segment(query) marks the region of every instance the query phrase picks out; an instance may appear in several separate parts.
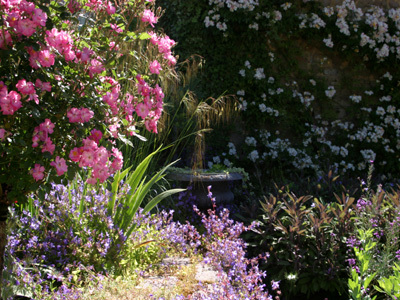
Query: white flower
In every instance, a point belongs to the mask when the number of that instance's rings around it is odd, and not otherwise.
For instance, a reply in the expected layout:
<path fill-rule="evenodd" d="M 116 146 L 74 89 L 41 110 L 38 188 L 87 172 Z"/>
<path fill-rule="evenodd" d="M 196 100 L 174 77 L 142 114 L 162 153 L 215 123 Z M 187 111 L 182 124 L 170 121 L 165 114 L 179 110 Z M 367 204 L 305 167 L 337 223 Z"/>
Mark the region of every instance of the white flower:
<path fill-rule="evenodd" d="M 323 12 L 329 17 L 331 17 L 334 13 L 334 8 L 332 7 L 324 7 Z"/>
<path fill-rule="evenodd" d="M 327 47 L 332 48 L 333 48 L 334 44 L 331 39 L 331 38 L 330 34 L 328 38 L 323 39 L 323 41 Z"/>
<path fill-rule="evenodd" d="M 227 30 L 227 26 L 224 21 L 223 23 L 219 22 L 218 22 L 216 25 L 217 28 L 222 31 L 226 31 Z"/>
<path fill-rule="evenodd" d="M 214 22 L 211 20 L 210 20 L 209 16 L 206 16 L 204 21 L 205 25 L 207 28 L 211 26 L 214 26 Z"/>
<path fill-rule="evenodd" d="M 259 27 L 258 23 L 254 22 L 254 23 L 249 25 L 249 28 L 252 29 L 258 30 L 259 28 Z"/>
<path fill-rule="evenodd" d="M 289 280 L 296 280 L 297 279 L 297 275 L 295 274 L 288 274 L 286 278 Z"/>
<path fill-rule="evenodd" d="M 390 104 L 387 108 L 387 112 L 390 113 L 394 114 L 396 111 L 396 107 L 395 107 L 391 105 Z"/>
<path fill-rule="evenodd" d="M 333 98 L 334 94 L 335 96 L 336 91 L 333 86 L 329 86 L 327 90 L 325 90 L 325 93 L 328 98 Z"/>
<path fill-rule="evenodd" d="M 248 157 L 251 161 L 256 162 L 256 161 L 259 157 L 258 151 L 257 150 L 253 150 L 248 156 Z"/>
<path fill-rule="evenodd" d="M 374 161 L 376 156 L 376 154 L 373 150 L 369 149 L 364 149 L 366 150 L 361 150 L 360 152 L 365 160 L 366 161 Z"/>
<path fill-rule="evenodd" d="M 213 158 L 213 162 L 216 164 L 220 164 L 221 162 L 220 157 L 218 156 L 214 156 Z"/>
<path fill-rule="evenodd" d="M 280 11 L 274 11 L 274 20 L 276 21 L 280 21 L 282 19 L 282 15 Z"/>
<path fill-rule="evenodd" d="M 244 66 L 245 64 L 245 68 L 246 66 L 249 70 L 251 67 L 251 65 L 249 61 L 247 60 L 246 59 Z"/>
<path fill-rule="evenodd" d="M 254 77 L 255 78 L 259 80 L 264 79 L 266 77 L 264 73 L 264 69 L 262 68 L 257 68 Z"/>
<path fill-rule="evenodd" d="M 229 155 L 236 155 L 237 153 L 236 154 L 236 149 L 235 145 L 231 142 L 229 142 L 228 145 L 229 151 Z"/>
<path fill-rule="evenodd" d="M 342 157 L 346 157 L 348 154 L 348 150 L 344 147 L 340 147 L 340 151 L 339 152 Z"/>
<path fill-rule="evenodd" d="M 364 93 L 370 96 L 374 94 L 373 91 L 365 91 Z"/>
<path fill-rule="evenodd" d="M 246 111 L 247 107 L 247 105 L 248 105 L 246 100 L 243 100 L 240 107 L 241 110 Z"/>
<path fill-rule="evenodd" d="M 267 109 L 266 105 L 263 103 L 259 105 L 259 108 L 261 112 L 265 112 Z"/>
<path fill-rule="evenodd" d="M 385 114 L 385 109 L 382 107 L 378 107 L 376 111 L 376 114 L 382 116 Z"/>
<path fill-rule="evenodd" d="M 224 163 L 225 166 L 230 167 L 232 166 L 232 163 L 226 158 L 225 158 L 223 163 Z"/>
<path fill-rule="evenodd" d="M 362 96 L 355 95 L 351 95 L 350 97 L 349 95 L 350 101 L 351 99 L 354 103 L 358 103 L 361 102 L 362 98 Z"/>
<path fill-rule="evenodd" d="M 246 137 L 245 139 L 245 143 L 249 146 L 253 146 L 255 147 L 257 143 L 256 139 L 253 137 Z"/>
<path fill-rule="evenodd" d="M 310 79 L 309 81 L 314 87 L 316 85 L 316 81 L 314 79 Z"/>
<path fill-rule="evenodd" d="M 340 29 L 340 32 L 348 36 L 350 35 L 349 27 L 345 19 L 343 18 L 338 18 L 336 22 L 336 26 Z"/>
<path fill-rule="evenodd" d="M 268 54 L 270 58 L 270 61 L 273 62 L 275 58 L 274 57 L 274 53 L 270 52 Z"/>
<path fill-rule="evenodd" d="M 243 77 L 245 77 L 245 71 L 246 70 L 242 69 L 239 71 L 239 74 Z"/>
<path fill-rule="evenodd" d="M 269 77 L 268 79 L 268 83 L 272 84 L 272 82 L 273 84 L 275 80 L 274 77 Z"/>
<path fill-rule="evenodd" d="M 312 16 L 312 27 L 314 28 L 318 28 L 316 29 L 322 28 L 326 26 L 326 23 L 317 15 L 313 13 Z"/>
<path fill-rule="evenodd" d="M 295 157 L 298 153 L 296 149 L 292 148 L 288 148 L 287 150 L 290 156 L 291 156 Z"/>
<path fill-rule="evenodd" d="M 371 39 L 369 36 L 364 33 L 361 33 L 361 37 L 360 46 L 363 47 L 368 44 L 369 44 L 370 49 L 371 48 L 375 47 L 376 43 L 375 40 Z"/>
<path fill-rule="evenodd" d="M 369 113 L 373 110 L 370 108 L 363 107 L 360 109 Z"/>
<path fill-rule="evenodd" d="M 218 14 L 216 14 L 212 16 L 212 19 L 215 21 L 219 21 L 220 17 L 220 15 Z"/>
<path fill-rule="evenodd" d="M 379 99 L 379 101 L 383 102 L 387 102 L 391 101 L 392 98 L 389 94 L 388 96 L 384 96 Z"/>
<path fill-rule="evenodd" d="M 243 90 L 239 90 L 238 92 L 237 90 L 237 95 L 242 96 L 246 95 L 245 94 L 245 91 Z"/>
<path fill-rule="evenodd" d="M 389 16 L 394 22 L 399 23 L 400 21 L 400 8 L 394 9 L 395 8 L 391 8 L 389 11 Z"/>
<path fill-rule="evenodd" d="M 389 56 L 389 46 L 386 44 L 384 44 L 381 49 L 377 49 L 377 58 L 379 59 Z"/>
<path fill-rule="evenodd" d="M 289 9 L 292 5 L 292 3 L 288 2 L 285 3 L 280 6 L 284 9 L 283 10 L 287 11 L 285 10 Z"/>
<path fill-rule="evenodd" d="M 392 80 L 393 76 L 388 72 L 386 72 L 383 76 L 383 77 L 388 79 L 391 80 Z"/>

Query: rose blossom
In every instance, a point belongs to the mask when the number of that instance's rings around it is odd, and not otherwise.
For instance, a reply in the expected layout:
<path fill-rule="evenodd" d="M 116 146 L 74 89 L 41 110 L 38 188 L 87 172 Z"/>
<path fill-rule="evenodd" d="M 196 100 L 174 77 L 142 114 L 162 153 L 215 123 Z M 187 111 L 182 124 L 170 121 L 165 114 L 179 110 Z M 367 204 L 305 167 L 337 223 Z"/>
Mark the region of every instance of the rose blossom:
<path fill-rule="evenodd" d="M 57 175 L 60 176 L 64 174 L 68 169 L 68 165 L 67 167 L 66 162 L 64 158 L 60 158 L 58 155 L 55 160 L 56 161 L 51 162 L 50 165 L 56 168 Z"/>
<path fill-rule="evenodd" d="M 35 164 L 34 168 L 30 170 L 30 173 L 36 181 L 39 181 L 43 179 L 44 177 L 44 172 L 45 168 L 39 164 Z"/>
<path fill-rule="evenodd" d="M 156 60 L 155 60 L 150 64 L 149 68 L 151 73 L 154 74 L 159 74 L 161 69 L 162 69 L 160 63 Z"/>

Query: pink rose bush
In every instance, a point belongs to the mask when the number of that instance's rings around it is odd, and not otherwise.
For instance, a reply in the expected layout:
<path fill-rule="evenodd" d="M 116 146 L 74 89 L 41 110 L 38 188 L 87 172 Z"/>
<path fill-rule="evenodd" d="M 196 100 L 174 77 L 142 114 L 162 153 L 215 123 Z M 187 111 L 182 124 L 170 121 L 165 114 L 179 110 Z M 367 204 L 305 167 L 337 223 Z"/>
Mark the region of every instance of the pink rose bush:
<path fill-rule="evenodd" d="M 33 190 L 46 181 L 59 179 L 67 175 L 72 177 L 79 168 L 90 169 L 89 183 L 103 182 L 123 166 L 123 156 L 116 146 L 118 140 L 126 141 L 125 137 L 136 136 L 140 128 L 157 133 L 157 125 L 163 111 L 164 94 L 162 88 L 163 78 L 173 75 L 176 59 L 171 52 L 175 42 L 168 37 L 157 33 L 153 28 L 159 17 L 155 15 L 155 4 L 150 1 L 124 0 L 117 5 L 113 1 L 99 0 L 73 0 L 49 4 L 34 0 L 0 0 L 0 153 L 1 159 L 0 184 L 11 198 Z"/>

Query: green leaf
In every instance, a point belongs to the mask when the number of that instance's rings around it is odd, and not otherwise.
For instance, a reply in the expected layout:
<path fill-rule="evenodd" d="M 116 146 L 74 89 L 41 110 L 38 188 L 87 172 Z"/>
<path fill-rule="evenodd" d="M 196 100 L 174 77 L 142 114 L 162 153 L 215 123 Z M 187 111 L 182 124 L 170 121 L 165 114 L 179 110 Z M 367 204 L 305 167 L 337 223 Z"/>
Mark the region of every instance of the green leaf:
<path fill-rule="evenodd" d="M 178 189 L 173 189 L 165 191 L 159 194 L 150 201 L 145 207 L 143 211 L 145 213 L 146 213 L 152 210 L 159 202 L 165 198 L 177 193 L 179 193 L 184 191 L 187 189 L 180 189 L 176 188 Z"/>
<path fill-rule="evenodd" d="M 119 185 L 122 179 L 125 178 L 125 177 L 130 170 L 131 169 L 130 167 L 121 172 L 119 170 L 114 176 L 113 181 L 111 184 L 111 190 L 112 196 L 111 201 L 109 201 L 107 209 L 108 211 L 108 215 L 110 215 L 111 216 L 115 210 L 116 197 L 117 197 Z"/>
<path fill-rule="evenodd" d="M 124 119 L 122 119 L 122 122 L 124 126 L 128 126 L 129 124 L 128 120 Z"/>
<path fill-rule="evenodd" d="M 137 38 L 137 36 L 135 32 L 129 31 L 127 34 L 127 36 L 135 39 Z"/>
<path fill-rule="evenodd" d="M 146 157 L 136 168 L 128 177 L 125 182 L 130 186 L 132 193 L 121 200 L 121 206 L 118 206 L 113 217 L 114 223 L 119 225 L 122 230 L 126 232 L 129 225 L 141 203 L 147 191 L 143 191 L 143 187 L 145 186 L 145 181 L 146 177 L 144 176 L 147 169 L 152 158 L 160 149 L 159 147 L 158 149 Z M 127 237 L 130 235 L 126 235 Z"/>
<path fill-rule="evenodd" d="M 148 33 L 144 32 L 140 34 L 139 37 L 140 40 L 150 39 L 151 37 Z"/>
<path fill-rule="evenodd" d="M 376 272 L 372 274 L 367 277 L 364 282 L 363 286 L 365 290 L 366 290 L 372 280 L 373 280 L 377 273 Z"/>

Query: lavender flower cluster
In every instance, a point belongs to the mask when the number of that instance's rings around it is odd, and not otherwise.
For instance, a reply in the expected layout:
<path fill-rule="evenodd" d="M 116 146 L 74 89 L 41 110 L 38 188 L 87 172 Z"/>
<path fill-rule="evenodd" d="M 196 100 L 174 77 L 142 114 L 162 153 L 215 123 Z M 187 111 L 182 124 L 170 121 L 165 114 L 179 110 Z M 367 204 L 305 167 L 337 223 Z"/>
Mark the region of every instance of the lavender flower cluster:
<path fill-rule="evenodd" d="M 73 189 L 60 185 L 53 184 L 50 192 L 42 199 L 32 195 L 33 205 L 30 211 L 13 208 L 11 221 L 15 222 L 10 233 L 6 251 L 6 260 L 14 262 L 5 266 L 5 286 L 18 286 L 22 292 L 17 295 L 28 295 L 37 299 L 41 299 L 50 293 L 54 299 L 79 299 L 81 294 L 78 287 L 85 282 L 92 281 L 101 282 L 104 276 L 110 274 L 121 267 L 118 263 L 131 257 L 131 251 L 124 251 L 129 243 L 139 244 L 155 238 L 163 246 L 156 249 L 159 257 L 167 255 L 166 250 L 172 248 L 181 253 L 198 253 L 203 255 L 205 263 L 212 265 L 220 274 L 218 283 L 210 286 L 206 285 L 192 296 L 196 299 L 272 299 L 263 282 L 266 273 L 259 270 L 258 261 L 268 255 L 251 259 L 246 258 L 246 245 L 240 236 L 244 231 L 254 228 L 255 224 L 246 227 L 241 223 L 231 220 L 227 209 L 216 210 L 215 202 L 210 189 L 209 196 L 214 205 L 206 214 L 193 207 L 205 229 L 201 235 L 197 228 L 187 221 L 183 223 L 173 220 L 174 211 L 162 211 L 156 214 L 144 214 L 140 209 L 134 219 L 136 229 L 127 241 L 123 233 L 114 223 L 106 207 L 112 195 L 105 187 L 85 190 L 83 182 L 78 182 Z M 273 282 L 272 288 L 279 299 L 280 291 L 278 282 Z M 128 186 L 123 193 L 129 191 Z"/>
<path fill-rule="evenodd" d="M 110 253 L 118 253 L 120 242 L 124 240 L 123 232 L 114 226 L 111 218 L 107 213 L 106 207 L 110 194 L 105 188 L 100 187 L 98 191 L 92 190 L 84 191 L 84 185 L 81 181 L 76 188 L 68 190 L 66 186 L 53 184 L 51 191 L 40 200 L 32 195 L 33 207 L 30 212 L 26 209 L 19 211 L 14 207 L 12 210 L 11 217 L 16 223 L 9 235 L 6 253 L 9 259 L 15 259 L 14 269 L 4 269 L 5 272 L 13 273 L 17 276 L 14 282 L 5 282 L 9 284 L 22 285 L 22 288 L 31 289 L 41 292 L 58 287 L 60 291 L 67 291 L 70 284 L 75 283 L 93 273 L 105 273 L 105 267 Z M 80 203 L 84 203 L 84 209 L 80 209 Z M 111 251 L 114 246 L 117 251 Z M 25 274 L 20 281 L 21 274 Z"/>
<path fill-rule="evenodd" d="M 239 237 L 245 231 L 253 229 L 258 225 L 254 221 L 248 228 L 241 223 L 230 219 L 228 209 L 223 209 L 218 212 L 216 210 L 215 200 L 212 196 L 210 185 L 208 196 L 213 204 L 213 209 L 208 209 L 207 214 L 202 212 L 194 205 L 194 209 L 201 218 L 205 231 L 202 236 L 203 244 L 205 249 L 204 258 L 204 262 L 211 265 L 218 270 L 220 276 L 219 281 L 207 289 L 207 293 L 202 293 L 196 294 L 197 299 L 265 299 L 272 300 L 273 296 L 268 291 L 263 281 L 266 276 L 266 272 L 259 269 L 258 260 L 265 259 L 269 256 L 268 252 L 255 258 L 246 258 L 246 246 L 245 241 Z M 272 282 L 272 289 L 278 294 L 274 299 L 279 299 L 280 292 L 279 287 L 279 282 Z"/>

